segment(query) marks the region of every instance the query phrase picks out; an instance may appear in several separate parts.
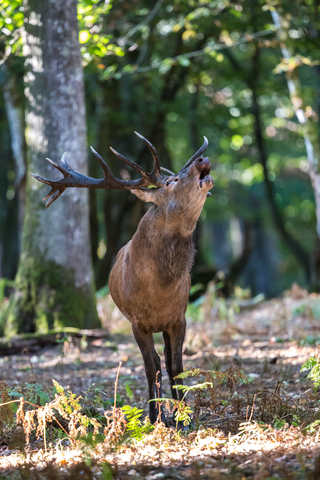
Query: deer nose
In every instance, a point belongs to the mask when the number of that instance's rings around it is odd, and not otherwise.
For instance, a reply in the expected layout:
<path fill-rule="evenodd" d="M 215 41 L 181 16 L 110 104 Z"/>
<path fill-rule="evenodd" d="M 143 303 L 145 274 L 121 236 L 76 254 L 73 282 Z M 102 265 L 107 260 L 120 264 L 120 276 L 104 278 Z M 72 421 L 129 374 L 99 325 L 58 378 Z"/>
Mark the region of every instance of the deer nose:
<path fill-rule="evenodd" d="M 197 167 L 201 169 L 199 170 L 207 170 L 209 171 L 211 167 L 211 164 L 208 158 L 209 157 L 202 157 L 202 156 L 198 158 L 195 163 L 196 163 Z"/>

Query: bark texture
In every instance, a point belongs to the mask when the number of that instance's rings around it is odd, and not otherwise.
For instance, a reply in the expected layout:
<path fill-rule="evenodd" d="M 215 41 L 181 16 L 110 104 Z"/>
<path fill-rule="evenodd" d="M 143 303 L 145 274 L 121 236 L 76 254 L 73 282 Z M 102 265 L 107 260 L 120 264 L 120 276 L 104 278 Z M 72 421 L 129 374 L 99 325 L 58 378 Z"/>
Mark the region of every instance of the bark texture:
<path fill-rule="evenodd" d="M 28 164 L 25 217 L 22 239 L 22 250 L 16 282 L 16 288 L 7 323 L 7 333 L 14 331 L 32 332 L 36 330 L 45 331 L 49 328 L 68 325 L 83 328 L 93 328 L 99 325 L 94 301 L 93 280 L 90 252 L 88 192 L 84 189 L 69 189 L 47 210 L 41 200 L 48 192 L 45 187 L 30 176 L 31 171 L 47 178 L 58 178 L 56 171 L 44 158 L 49 157 L 58 163 L 64 151 L 68 152 L 68 159 L 73 169 L 82 173 L 87 174 L 85 111 L 83 77 L 78 39 L 77 0 L 25 0 L 25 7 L 27 19 L 25 45 L 26 68 L 25 93 L 27 104 L 26 122 L 27 160 Z"/>

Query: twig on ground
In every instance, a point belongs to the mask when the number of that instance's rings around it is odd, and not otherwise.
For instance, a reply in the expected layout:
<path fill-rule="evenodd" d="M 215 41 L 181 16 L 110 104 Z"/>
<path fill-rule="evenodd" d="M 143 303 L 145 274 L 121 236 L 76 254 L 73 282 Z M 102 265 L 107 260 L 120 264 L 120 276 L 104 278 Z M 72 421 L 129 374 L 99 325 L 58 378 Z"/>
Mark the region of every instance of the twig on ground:
<path fill-rule="evenodd" d="M 118 380 L 121 367 L 122 363 L 122 361 L 120 361 L 118 369 L 115 383 L 114 396 L 114 410 L 116 409 L 116 405 L 117 391 Z"/>

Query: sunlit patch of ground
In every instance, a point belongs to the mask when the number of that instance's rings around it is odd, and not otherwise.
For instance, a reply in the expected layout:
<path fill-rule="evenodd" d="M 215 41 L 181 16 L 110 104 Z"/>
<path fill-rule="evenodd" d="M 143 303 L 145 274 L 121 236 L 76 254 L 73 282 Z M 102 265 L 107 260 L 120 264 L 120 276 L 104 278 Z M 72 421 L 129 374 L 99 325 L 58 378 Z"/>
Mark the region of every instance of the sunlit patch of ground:
<path fill-rule="evenodd" d="M 55 443 L 44 454 L 43 443 L 32 438 L 30 446 L 21 453 L 7 435 L 0 436 L 0 477 L 13 478 L 123 478 L 168 479 L 191 478 L 237 479 L 251 478 L 256 480 L 281 478 L 296 479 L 320 478 L 319 433 L 305 433 L 305 426 L 319 417 L 319 393 L 314 393 L 306 372 L 300 373 L 301 365 L 315 353 L 315 343 L 320 335 L 320 297 L 316 295 L 307 296 L 305 291 L 294 289 L 285 296 L 232 314 L 234 306 L 231 302 L 224 304 L 224 314 L 216 307 L 218 301 L 207 297 L 201 306 L 202 318 L 188 317 L 188 330 L 185 343 L 184 365 L 186 370 L 197 367 L 206 370 L 225 371 L 234 365 L 248 377 L 248 394 L 244 385 L 235 385 L 232 399 L 228 389 L 222 386 L 215 408 L 203 406 L 199 418 L 199 430 L 183 433 L 160 425 L 141 441 L 122 446 L 112 451 L 99 447 L 93 451 L 71 448 L 67 441 Z M 0 380 L 4 380 L 12 387 L 28 382 L 41 384 L 52 390 L 52 377 L 78 395 L 86 396 L 86 405 L 92 403 L 94 387 L 101 389 L 103 400 L 112 401 L 119 362 L 122 362 L 118 386 L 118 405 L 126 404 L 147 410 L 147 389 L 141 355 L 130 332 L 130 325 L 114 307 L 109 298 L 99 300 L 99 311 L 105 326 L 110 332 L 110 338 L 90 341 L 70 338 L 63 344 L 44 349 L 36 355 L 25 353 L 0 358 Z M 155 335 L 156 350 L 163 354 L 161 335 Z M 277 425 L 275 416 L 283 404 L 283 423 Z M 170 397 L 169 381 L 164 374 L 164 395 Z M 185 382 L 190 384 L 200 381 L 192 377 Z M 293 424 L 294 411 L 298 420 Z M 193 406 L 192 394 L 188 402 Z"/>

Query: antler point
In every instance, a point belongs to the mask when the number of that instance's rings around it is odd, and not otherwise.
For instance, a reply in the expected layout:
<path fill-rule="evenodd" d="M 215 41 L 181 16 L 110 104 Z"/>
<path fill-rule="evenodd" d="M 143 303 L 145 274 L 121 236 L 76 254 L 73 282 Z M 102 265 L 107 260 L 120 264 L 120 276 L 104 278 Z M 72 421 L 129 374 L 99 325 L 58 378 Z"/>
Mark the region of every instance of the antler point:
<path fill-rule="evenodd" d="M 43 178 L 35 174 L 31 173 L 32 176 L 37 180 L 43 183 L 45 183 L 41 181 L 44 179 L 41 179 Z"/>

